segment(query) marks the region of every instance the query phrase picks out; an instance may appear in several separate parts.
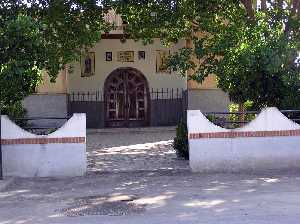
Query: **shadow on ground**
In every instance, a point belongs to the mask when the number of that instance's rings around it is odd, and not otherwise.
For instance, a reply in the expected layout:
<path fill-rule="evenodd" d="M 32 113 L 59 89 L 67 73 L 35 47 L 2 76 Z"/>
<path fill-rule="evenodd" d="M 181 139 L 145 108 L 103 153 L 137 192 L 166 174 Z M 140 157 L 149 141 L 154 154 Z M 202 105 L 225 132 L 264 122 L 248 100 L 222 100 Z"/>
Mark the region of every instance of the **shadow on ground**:
<path fill-rule="evenodd" d="M 155 132 L 129 132 L 124 129 L 124 131 L 109 133 L 92 133 L 87 136 L 87 147 L 88 169 L 89 172 L 110 172 L 146 170 L 167 170 L 188 169 L 188 162 L 177 158 L 176 154 L 172 147 L 173 139 L 175 135 L 175 131 L 159 129 Z"/>
<path fill-rule="evenodd" d="M 192 224 L 207 223 L 238 224 L 242 223 L 251 224 L 281 224 L 298 223 L 300 218 L 299 206 L 300 202 L 300 172 L 296 170 L 284 172 L 273 171 L 256 174 L 210 174 L 190 173 L 187 161 L 179 160 L 171 146 L 174 132 L 170 131 L 159 131 L 150 133 L 90 133 L 87 138 L 88 150 L 88 172 L 86 176 L 73 178 L 18 178 L 4 191 L 0 193 L 0 224 L 59 223 L 74 223 L 145 224 Z"/>
<path fill-rule="evenodd" d="M 90 175 L 83 177 L 64 179 L 43 178 L 35 179 L 17 179 L 13 185 L 6 191 L 0 193 L 0 224 L 25 223 L 107 223 L 113 224 L 118 223 L 232 223 L 297 223 L 300 216 L 299 206 L 300 201 L 299 192 L 300 179 L 298 173 L 274 174 L 270 173 L 264 174 L 194 174 L 187 171 L 138 171 L 131 172 Z"/>

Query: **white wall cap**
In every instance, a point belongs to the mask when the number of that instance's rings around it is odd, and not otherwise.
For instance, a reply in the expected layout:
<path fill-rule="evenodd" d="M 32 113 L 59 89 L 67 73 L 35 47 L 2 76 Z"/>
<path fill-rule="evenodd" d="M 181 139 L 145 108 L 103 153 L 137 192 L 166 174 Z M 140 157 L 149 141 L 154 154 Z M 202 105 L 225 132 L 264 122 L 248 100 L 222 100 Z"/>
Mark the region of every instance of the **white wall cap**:
<path fill-rule="evenodd" d="M 300 125 L 294 122 L 289 119 L 284 115 L 275 107 L 270 107 L 262 110 L 257 116 L 254 120 L 247 124 L 243 127 L 234 129 L 226 129 L 218 126 L 209 121 L 201 112 L 200 110 L 188 110 L 187 116 L 189 133 L 210 133 L 219 132 L 240 131 L 238 132 L 247 131 L 268 131 L 291 130 L 295 130 L 300 129 Z"/>
<path fill-rule="evenodd" d="M 23 129 L 10 120 L 7 115 L 1 115 L 1 138 L 4 139 L 8 139 L 27 138 L 37 138 L 38 136 L 27 131 Z"/>
<path fill-rule="evenodd" d="M 295 130 L 300 129 L 300 125 L 294 122 L 289 119 L 284 115 L 275 107 L 270 107 L 264 109 L 259 113 L 255 119 L 243 127 L 235 129 L 235 131 L 269 131 L 288 130 Z"/>
<path fill-rule="evenodd" d="M 187 113 L 187 121 L 188 129 L 189 133 L 207 133 L 222 132 L 226 132 L 231 131 L 231 130 L 223 128 L 214 124 L 207 119 L 201 112 L 200 110 L 188 110 Z"/>
<path fill-rule="evenodd" d="M 86 114 L 84 113 L 75 113 L 63 126 L 54 132 L 48 135 L 50 137 L 86 137 Z"/>
<path fill-rule="evenodd" d="M 79 114 L 73 114 L 73 116 L 60 128 L 54 132 L 48 135 L 37 135 L 29 132 L 23 129 L 17 125 L 12 121 L 5 115 L 1 115 L 1 138 L 4 139 L 10 139 L 31 138 L 43 138 L 52 137 L 50 138 L 57 137 L 86 137 L 86 116 L 83 112 Z"/>

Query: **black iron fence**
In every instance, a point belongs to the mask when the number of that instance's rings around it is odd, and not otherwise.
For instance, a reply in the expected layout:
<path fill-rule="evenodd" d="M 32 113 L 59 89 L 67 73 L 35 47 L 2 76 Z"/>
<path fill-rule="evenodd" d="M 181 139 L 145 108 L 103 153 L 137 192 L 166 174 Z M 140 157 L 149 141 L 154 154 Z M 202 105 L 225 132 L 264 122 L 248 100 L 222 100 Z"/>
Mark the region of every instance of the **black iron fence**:
<path fill-rule="evenodd" d="M 74 113 L 86 113 L 86 116 L 87 128 L 103 128 L 104 126 L 104 117 L 105 113 L 104 108 L 104 94 L 100 91 L 90 91 L 86 92 L 80 91 L 82 92 L 73 92 L 69 94 L 68 95 L 68 115 L 70 116 Z"/>
<path fill-rule="evenodd" d="M 150 107 L 152 112 L 150 114 L 151 118 L 151 123 L 150 121 L 151 126 L 162 126 L 177 125 L 181 119 L 186 119 L 187 101 L 187 92 L 182 89 L 151 89 L 150 93 L 151 103 Z"/>
<path fill-rule="evenodd" d="M 146 92 L 149 103 L 149 112 L 148 110 L 149 124 L 151 126 L 163 126 L 176 125 L 181 119 L 185 117 L 185 113 L 187 106 L 187 95 L 186 90 L 180 89 L 173 89 L 163 88 L 161 89 L 150 89 L 147 94 Z M 87 128 L 101 128 L 105 127 L 105 122 L 106 118 L 105 113 L 105 93 L 98 91 L 88 91 L 86 92 L 71 92 L 68 96 L 68 114 L 69 116 L 75 113 L 86 113 L 87 117 Z"/>
<path fill-rule="evenodd" d="M 68 95 L 69 102 L 99 102 L 104 101 L 104 94 L 100 91 L 89 91 L 85 92 L 83 91 L 79 91 L 77 92 L 73 92 L 69 94 Z"/>
<path fill-rule="evenodd" d="M 240 127 L 248 123 L 254 119 L 260 112 L 261 111 L 245 111 L 244 113 L 238 112 L 208 112 L 204 113 L 207 118 L 212 122 L 217 125 L 222 127 L 231 129 Z M 281 110 L 281 114 L 282 113 L 291 120 L 295 122 L 300 124 L 300 110 Z"/>
<path fill-rule="evenodd" d="M 78 91 L 76 92 L 72 92 L 68 94 L 69 101 L 74 102 L 83 102 L 104 101 L 104 93 L 101 91 Z M 179 99 L 183 98 L 186 92 L 186 90 L 175 88 L 177 89 L 169 88 L 154 89 L 152 88 L 149 92 L 151 99 Z"/>

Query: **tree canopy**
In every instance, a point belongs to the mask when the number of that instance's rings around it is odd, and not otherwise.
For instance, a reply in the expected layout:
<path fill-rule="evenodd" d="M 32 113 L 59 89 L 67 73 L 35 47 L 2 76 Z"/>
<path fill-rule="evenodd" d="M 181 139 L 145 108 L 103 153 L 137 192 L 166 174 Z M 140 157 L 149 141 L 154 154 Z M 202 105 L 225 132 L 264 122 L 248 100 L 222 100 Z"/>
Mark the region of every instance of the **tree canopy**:
<path fill-rule="evenodd" d="M 184 48 L 170 58 L 169 64 L 171 69 L 178 71 L 184 76 L 188 70 L 193 69 L 193 74 L 189 78 L 201 82 L 210 74 L 216 74 L 219 87 L 229 94 L 232 101 L 242 103 L 248 100 L 253 101 L 256 107 L 271 106 L 285 107 L 286 108 L 299 106 L 300 99 L 299 92 L 299 77 L 300 73 L 299 60 L 300 38 L 300 0 L 262 0 L 257 2 L 252 0 L 159 0 L 137 1 L 126 0 L 128 1 L 112 1 L 113 5 L 127 23 L 125 30 L 135 39 L 142 39 L 146 43 L 150 43 L 152 38 L 161 38 L 166 44 L 184 38 L 191 39 L 195 48 Z"/>
<path fill-rule="evenodd" d="M 91 0 L 2 0 L 0 4 L 0 66 L 1 105 L 8 105 L 22 99 L 31 93 L 40 80 L 41 69 L 46 69 L 53 80 L 66 63 L 77 60 L 81 49 L 91 46 L 100 40 L 101 33 L 110 30 L 112 26 L 106 23 L 103 16 L 105 12 L 113 6 L 126 23 L 125 32 L 135 39 L 140 39 L 149 44 L 153 38 L 160 38 L 166 44 L 177 41 L 183 38 L 189 39 L 193 42 L 194 48 L 184 48 L 170 58 L 169 63 L 170 68 L 185 76 L 187 71 L 193 70 L 193 74 L 188 77 L 201 83 L 209 74 L 216 74 L 219 87 L 229 94 L 230 98 L 235 102 L 241 103 L 251 99 L 257 107 L 268 106 L 295 107 L 300 100 L 298 91 L 299 87 L 300 11 L 300 0 L 262 0 L 257 2 L 253 0 L 131 0 L 107 0 L 103 1 Z"/>
<path fill-rule="evenodd" d="M 105 32 L 112 28 L 110 24 L 106 23 L 103 16 L 107 9 L 97 1 L 91 0 L 2 0 L 0 3 L 0 81 L 1 91 L 0 93 L 1 107 L 11 105 L 32 93 L 39 82 L 41 78 L 41 70 L 46 69 L 50 77 L 54 80 L 59 72 L 67 63 L 78 59 L 81 50 L 89 47 L 101 39 L 101 32 Z"/>

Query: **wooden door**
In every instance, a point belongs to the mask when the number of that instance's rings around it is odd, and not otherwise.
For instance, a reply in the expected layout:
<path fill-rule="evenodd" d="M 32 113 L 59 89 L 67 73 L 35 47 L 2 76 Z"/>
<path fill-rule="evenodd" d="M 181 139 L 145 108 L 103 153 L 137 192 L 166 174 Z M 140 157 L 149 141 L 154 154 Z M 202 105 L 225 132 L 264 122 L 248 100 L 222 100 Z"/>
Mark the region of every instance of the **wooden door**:
<path fill-rule="evenodd" d="M 111 73 L 107 79 L 105 85 L 105 97 L 106 117 L 105 122 L 107 127 L 134 127 L 143 126 L 147 125 L 148 121 L 148 108 L 149 94 L 148 89 L 147 82 L 145 78 L 141 73 L 134 69 L 125 68 L 123 69 L 118 69 Z"/>

